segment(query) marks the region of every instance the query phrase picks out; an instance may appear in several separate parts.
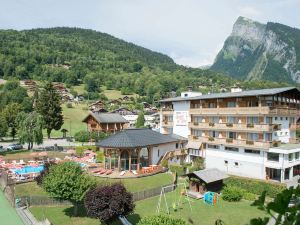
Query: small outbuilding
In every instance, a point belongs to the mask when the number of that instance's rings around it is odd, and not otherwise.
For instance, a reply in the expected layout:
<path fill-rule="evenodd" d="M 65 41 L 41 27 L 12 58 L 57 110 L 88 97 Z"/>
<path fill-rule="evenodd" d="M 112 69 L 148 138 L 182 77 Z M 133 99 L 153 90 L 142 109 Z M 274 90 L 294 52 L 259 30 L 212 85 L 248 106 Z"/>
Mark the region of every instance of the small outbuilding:
<path fill-rule="evenodd" d="M 203 194 L 208 191 L 216 192 L 220 192 L 223 186 L 223 180 L 229 177 L 227 174 L 215 168 L 209 168 L 211 169 L 206 169 L 193 172 L 185 175 L 188 176 L 189 180 L 189 187 L 191 191 L 196 192 Z"/>

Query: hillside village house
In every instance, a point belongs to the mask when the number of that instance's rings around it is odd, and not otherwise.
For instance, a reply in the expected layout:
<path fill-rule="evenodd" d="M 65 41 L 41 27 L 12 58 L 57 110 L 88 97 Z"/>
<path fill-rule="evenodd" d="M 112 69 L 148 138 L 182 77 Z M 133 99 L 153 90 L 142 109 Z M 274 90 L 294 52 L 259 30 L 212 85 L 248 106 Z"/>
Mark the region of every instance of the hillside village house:
<path fill-rule="evenodd" d="M 172 98 L 161 100 L 162 107 L 160 113 L 160 130 L 162 134 L 172 133 L 180 135 L 188 138 L 188 144 L 189 154 L 185 161 L 191 161 L 196 157 L 203 157 L 207 168 L 217 168 L 230 174 L 247 177 L 276 180 L 282 182 L 289 180 L 300 174 L 300 145 L 297 141 L 296 136 L 297 122 L 300 116 L 300 91 L 293 87 L 243 91 L 237 87 L 226 93 L 214 93 L 204 95 L 190 91 L 184 93 L 179 97 Z"/>
<path fill-rule="evenodd" d="M 140 169 L 149 167 L 155 165 L 159 164 L 165 154 L 169 152 L 183 149 L 187 141 L 187 140 L 182 138 L 175 135 L 164 135 L 158 132 L 154 131 L 150 129 L 126 129 L 104 139 L 95 144 L 104 150 L 105 160 L 105 169 L 112 169 L 120 171 L 140 171 Z"/>
<path fill-rule="evenodd" d="M 94 111 L 96 111 L 101 108 L 104 108 L 104 104 L 105 105 L 103 101 L 99 100 L 100 101 L 97 101 L 89 105 L 89 110 Z"/>
<path fill-rule="evenodd" d="M 87 125 L 87 130 L 91 132 L 106 132 L 104 133 L 110 132 L 114 133 L 123 129 L 127 128 L 128 122 L 127 120 L 126 120 L 120 115 L 116 113 L 96 113 L 90 112 L 88 116 L 83 120 Z"/>

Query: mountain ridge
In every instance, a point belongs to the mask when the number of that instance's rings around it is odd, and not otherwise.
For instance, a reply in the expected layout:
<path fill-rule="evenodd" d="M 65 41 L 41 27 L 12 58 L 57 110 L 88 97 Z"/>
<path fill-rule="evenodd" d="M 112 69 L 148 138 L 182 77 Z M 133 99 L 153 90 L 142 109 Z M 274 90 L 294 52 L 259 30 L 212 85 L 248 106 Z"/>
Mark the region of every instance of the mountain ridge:
<path fill-rule="evenodd" d="M 239 79 L 252 80 L 276 80 L 280 82 L 296 83 L 300 83 L 300 30 L 296 28 L 292 28 L 282 24 L 269 22 L 267 24 L 263 24 L 244 17 L 239 17 L 233 26 L 232 32 L 229 37 L 225 40 L 224 45 L 220 52 L 218 54 L 211 68 L 213 70 L 227 74 Z"/>

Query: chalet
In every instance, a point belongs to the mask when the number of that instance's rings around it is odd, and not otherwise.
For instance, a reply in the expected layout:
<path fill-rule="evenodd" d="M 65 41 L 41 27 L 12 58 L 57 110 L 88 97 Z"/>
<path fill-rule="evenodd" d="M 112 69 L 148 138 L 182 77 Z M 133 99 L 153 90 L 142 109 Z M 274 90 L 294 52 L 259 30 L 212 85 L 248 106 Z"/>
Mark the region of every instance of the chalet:
<path fill-rule="evenodd" d="M 128 115 L 137 115 L 137 113 L 133 111 L 128 109 L 128 108 L 125 107 L 121 107 L 115 110 L 111 111 L 111 113 L 117 113 L 123 116 Z"/>
<path fill-rule="evenodd" d="M 95 113 L 107 113 L 108 111 L 104 108 L 99 108 L 92 111 Z"/>
<path fill-rule="evenodd" d="M 91 104 L 90 106 L 89 104 L 89 110 L 94 111 L 101 108 L 104 108 L 104 102 L 100 100 L 99 101 L 95 101 L 97 102 Z"/>
<path fill-rule="evenodd" d="M 82 121 L 87 124 L 87 130 L 91 132 L 114 132 L 122 130 L 127 127 L 128 121 L 126 120 L 120 115 L 116 113 L 96 113 L 90 112 L 90 114 Z"/>
<path fill-rule="evenodd" d="M 117 99 L 115 99 L 110 101 L 107 103 L 111 106 L 117 105 L 121 105 L 121 101 Z"/>

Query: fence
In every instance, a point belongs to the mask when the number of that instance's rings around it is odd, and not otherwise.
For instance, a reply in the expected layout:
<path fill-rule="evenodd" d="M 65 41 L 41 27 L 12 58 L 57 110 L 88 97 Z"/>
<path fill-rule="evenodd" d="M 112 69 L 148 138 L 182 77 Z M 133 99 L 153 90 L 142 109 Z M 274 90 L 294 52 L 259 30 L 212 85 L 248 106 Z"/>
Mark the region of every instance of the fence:
<path fill-rule="evenodd" d="M 161 191 L 161 190 L 164 186 L 160 186 L 161 187 L 151 188 L 153 189 L 148 189 L 138 192 L 133 193 L 133 200 L 135 201 L 139 201 L 144 199 L 149 198 L 160 195 Z M 167 193 L 168 192 L 170 192 L 174 190 L 175 189 L 168 189 Z M 171 185 L 174 183 L 170 183 L 172 184 L 164 185 L 167 186 Z"/>
<path fill-rule="evenodd" d="M 9 178 L 8 174 L 4 171 L 3 171 L 1 172 L 0 173 L 0 184 L 1 190 L 4 194 L 4 195 L 9 202 L 14 208 L 15 205 L 15 199 L 14 190 L 15 185 L 14 181 L 10 178 Z"/>
<path fill-rule="evenodd" d="M 33 195 L 29 196 L 26 196 L 16 197 L 15 201 L 16 203 L 16 208 L 26 206 L 28 207 L 30 206 L 49 205 L 71 205 L 71 203 L 70 201 L 60 200 L 46 196 L 40 195 Z"/>

